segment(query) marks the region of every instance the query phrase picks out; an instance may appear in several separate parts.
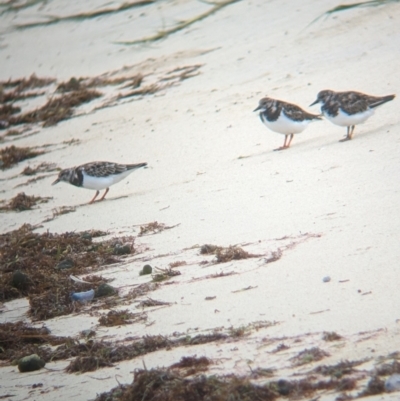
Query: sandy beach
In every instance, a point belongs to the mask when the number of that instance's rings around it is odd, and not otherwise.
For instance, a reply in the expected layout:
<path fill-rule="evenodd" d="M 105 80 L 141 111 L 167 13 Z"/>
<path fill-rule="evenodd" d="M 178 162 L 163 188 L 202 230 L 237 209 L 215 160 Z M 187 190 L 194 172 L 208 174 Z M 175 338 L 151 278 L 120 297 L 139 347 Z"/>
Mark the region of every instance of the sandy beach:
<path fill-rule="evenodd" d="M 81 17 L 85 13 L 120 7 L 123 3 L 90 1 L 77 4 L 55 0 L 13 10 L 4 1 L 0 8 L 0 81 L 37 77 L 56 80 L 43 89 L 43 96 L 16 101 L 22 113 L 46 103 L 60 83 L 82 77 L 88 80 L 141 76 L 143 93 L 130 94 L 125 84 L 94 88 L 103 95 L 74 109 L 73 116 L 45 128 L 41 122 L 7 127 L 0 131 L 0 150 L 10 146 L 40 148 L 45 153 L 0 170 L 0 194 L 3 205 L 20 193 L 51 198 L 27 211 L 2 211 L 0 230 L 3 235 L 26 224 L 35 225 L 35 234 L 106 230 L 106 239 L 133 235 L 136 252 L 94 273 L 110 279 L 122 303 L 114 308 L 146 313 L 146 321 L 112 327 L 99 327 L 99 316 L 109 311 L 98 299 L 70 314 L 36 322 L 30 318 L 28 298 L 1 300 L 0 323 L 23 321 L 36 327 L 46 326 L 52 335 L 77 338 L 82 330 L 96 330 L 96 341 L 128 342 L 146 335 L 173 338 L 223 332 L 228 337 L 207 343 L 161 349 L 90 372 L 72 374 L 65 371 L 72 359 L 47 362 L 46 369 L 22 374 L 10 361 L 0 360 L 0 394 L 4 399 L 89 400 L 121 384 L 131 384 L 135 369 L 167 367 L 190 355 L 204 356 L 212 361 L 204 375 L 243 375 L 260 384 L 279 379 L 301 380 L 320 365 L 332 366 L 343 361 L 361 361 L 352 372 L 355 388 L 323 390 L 297 399 L 342 400 L 360 395 L 382 365 L 397 362 L 400 343 L 398 280 L 400 215 L 397 210 L 400 198 L 399 170 L 400 124 L 398 97 L 382 106 L 365 124 L 356 126 L 353 141 L 340 142 L 347 130 L 325 120 L 314 122 L 302 133 L 295 136 L 290 148 L 279 153 L 272 150 L 283 144 L 283 136 L 267 129 L 253 111 L 265 95 L 295 103 L 312 113 L 319 113 L 319 106 L 309 107 L 321 89 L 355 90 L 374 95 L 400 94 L 398 21 L 400 4 L 396 2 L 324 14 L 343 3 L 336 0 L 272 1 L 254 0 L 232 2 L 203 17 L 216 5 L 193 0 L 160 1 L 92 17 Z M 148 168 L 136 171 L 111 188 L 105 201 L 87 205 L 95 192 L 62 183 L 51 186 L 59 171 L 46 172 L 45 178 L 30 182 L 20 171 L 46 163 L 66 168 L 98 160 L 126 163 L 148 162 Z M 153 281 L 151 276 L 138 276 L 144 265 L 180 272 L 129 303 L 130 289 Z M 251 254 L 248 258 L 217 263 L 215 254 L 201 253 L 204 243 L 222 247 L 236 246 Z M 292 361 L 304 350 L 314 348 L 324 351 L 323 358 L 298 365 Z M 399 392 L 368 394 L 370 400 L 399 400 Z M 147 224 L 157 222 L 165 228 L 140 235 Z M 161 303 L 145 309 L 140 302 L 150 298 Z M 195 21 L 168 35 L 168 30 L 197 17 Z M 271 376 L 251 375 L 260 368 L 272 370 Z M 164 31 L 165 35 L 158 40 L 139 41 Z M 58 215 L 54 211 L 73 206 L 74 212 Z M 329 342 L 323 333 L 336 333 L 339 338 Z M 244 335 L 233 335 L 233 328 L 246 328 Z M 21 129 L 21 135 L 6 135 L 10 129 Z M 389 375 L 380 374 L 384 383 Z"/>

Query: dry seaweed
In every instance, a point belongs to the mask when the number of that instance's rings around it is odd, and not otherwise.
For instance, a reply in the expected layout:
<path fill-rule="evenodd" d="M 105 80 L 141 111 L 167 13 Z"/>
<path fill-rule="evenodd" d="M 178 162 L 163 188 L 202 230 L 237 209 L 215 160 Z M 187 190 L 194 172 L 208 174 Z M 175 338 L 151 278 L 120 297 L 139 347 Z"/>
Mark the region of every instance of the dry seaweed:
<path fill-rule="evenodd" d="M 373 376 L 369 381 L 366 388 L 358 394 L 358 397 L 363 397 L 384 393 L 385 391 L 385 384 L 383 380 L 376 376 Z"/>
<path fill-rule="evenodd" d="M 164 38 L 168 37 L 170 35 L 180 31 L 195 23 L 200 21 L 208 17 L 223 8 L 237 2 L 241 0 L 226 0 L 221 2 L 213 3 L 207 3 L 213 5 L 213 7 L 207 11 L 197 16 L 181 22 L 174 27 L 161 31 L 154 35 L 144 38 L 137 40 L 129 41 L 117 42 L 118 44 L 127 45 L 131 45 L 157 41 Z"/>
<path fill-rule="evenodd" d="M 200 253 L 209 255 L 212 254 L 216 256 L 216 263 L 225 263 L 233 260 L 237 260 L 258 257 L 262 255 L 251 254 L 245 251 L 241 247 L 234 245 L 236 246 L 222 247 L 210 244 L 206 244 L 200 247 Z"/>
<path fill-rule="evenodd" d="M 360 8 L 373 7 L 385 5 L 387 4 L 399 2 L 400 0 L 369 0 L 367 1 L 359 2 L 348 4 L 342 4 L 330 9 L 324 13 L 313 20 L 309 25 L 313 24 L 314 23 L 318 20 L 325 16 L 329 16 L 329 15 L 344 11 L 348 11 L 348 10 Z"/>
<path fill-rule="evenodd" d="M 115 326 L 119 326 L 138 322 L 142 322 L 147 320 L 147 315 L 144 313 L 133 313 L 128 310 L 121 310 L 117 311 L 115 310 L 111 310 L 106 314 L 101 316 L 99 320 L 99 325 L 108 327 Z"/>
<path fill-rule="evenodd" d="M 144 295 L 151 291 L 154 291 L 159 285 L 159 284 L 151 282 L 149 283 L 145 283 L 141 284 L 129 291 L 129 292 L 126 297 L 128 299 L 134 299 L 136 298 Z"/>
<path fill-rule="evenodd" d="M 110 342 L 91 342 L 90 346 L 84 347 L 80 344 L 78 349 L 78 344 L 71 348 L 68 353 L 69 356 L 79 356 L 79 361 L 72 361 L 65 370 L 70 373 L 77 372 L 85 372 L 87 368 L 93 369 L 93 364 L 91 363 L 86 366 L 84 362 L 87 360 L 91 361 L 95 360 L 99 361 L 99 367 L 104 366 L 109 366 L 114 363 L 135 358 L 158 350 L 164 349 L 168 350 L 176 347 L 202 344 L 224 340 L 228 338 L 227 334 L 217 333 L 206 335 L 198 335 L 194 337 L 187 336 L 176 339 L 170 339 L 167 337 L 159 335 L 152 336 L 148 335 L 144 336 L 139 340 L 127 345 L 123 345 L 117 346 Z M 64 358 L 67 357 L 65 353 Z"/>
<path fill-rule="evenodd" d="M 0 360 L 10 360 L 17 359 L 24 355 L 40 352 L 39 347 L 45 344 L 57 345 L 66 341 L 66 338 L 62 337 L 52 336 L 49 331 L 45 326 L 38 328 L 32 327 L 21 321 L 13 323 L 9 322 L 4 323 L 0 323 Z"/>
<path fill-rule="evenodd" d="M 76 14 L 63 17 L 52 17 L 45 21 L 29 23 L 17 25 L 16 26 L 17 29 L 24 29 L 45 26 L 55 24 L 60 22 L 69 21 L 81 21 L 87 19 L 95 18 L 106 15 L 121 12 L 129 9 L 148 5 L 153 4 L 156 0 L 139 0 L 132 2 L 125 2 L 117 7 L 113 8 L 106 8 L 93 11 Z"/>
<path fill-rule="evenodd" d="M 28 89 L 41 88 L 49 85 L 55 82 L 55 78 L 37 78 L 36 74 L 32 74 L 29 78 L 24 78 L 12 80 L 10 79 L 6 81 L 0 81 L 0 88 L 13 88 L 16 92 L 20 92 L 24 91 Z"/>
<path fill-rule="evenodd" d="M 180 275 L 181 275 L 181 272 L 177 270 L 173 270 L 170 268 L 163 269 L 155 267 L 155 269 L 159 272 L 152 274 L 152 280 L 155 282 L 160 282 L 168 279 L 175 276 Z"/>
<path fill-rule="evenodd" d="M 211 362 L 207 357 L 201 357 L 197 358 L 195 354 L 195 356 L 186 356 L 182 357 L 180 361 L 170 366 L 170 369 L 174 371 L 179 371 L 179 374 L 184 377 L 190 376 L 198 373 L 206 371 Z"/>
<path fill-rule="evenodd" d="M 129 385 L 119 386 L 107 393 L 102 393 L 94 401 L 106 401 L 110 400 L 119 401 L 144 400 L 161 401 L 201 401 L 205 400 L 212 401 L 224 401 L 228 400 L 243 401 L 252 401 L 256 400 L 271 401 L 275 400 L 278 394 L 266 386 L 251 383 L 247 378 L 238 377 L 234 375 L 220 378 L 216 376 L 211 376 L 207 377 L 203 375 L 192 378 L 186 378 L 178 372 L 173 372 L 168 369 L 152 369 L 150 370 L 136 370 L 134 374 L 133 384 Z"/>
<path fill-rule="evenodd" d="M 51 197 L 30 196 L 25 194 L 23 191 L 9 201 L 5 206 L 0 206 L 0 210 L 5 210 L 22 211 L 31 210 L 33 206 L 37 205 L 39 203 L 47 203 Z"/>
<path fill-rule="evenodd" d="M 40 155 L 44 154 L 44 151 L 40 151 L 34 150 L 29 147 L 17 147 L 13 145 L 8 147 L 0 149 L 0 168 L 4 169 L 12 166 L 24 160 L 36 157 Z"/>
<path fill-rule="evenodd" d="M 25 167 L 25 168 L 21 173 L 21 175 L 32 176 L 32 175 L 36 175 L 38 173 L 51 172 L 59 170 L 59 169 L 55 163 L 51 163 L 43 162 L 33 168 L 30 166 Z"/>
<path fill-rule="evenodd" d="M 147 307 L 160 306 L 171 305 L 171 303 L 169 302 L 160 301 L 149 298 L 147 298 L 147 299 L 140 302 L 138 306 L 143 308 Z"/>
<path fill-rule="evenodd" d="M 345 375 L 351 374 L 355 372 L 354 367 L 363 364 L 366 360 L 362 360 L 358 361 L 342 361 L 337 364 L 328 366 L 324 365 L 319 366 L 312 370 L 312 373 L 316 373 L 320 374 L 324 376 L 330 376 L 334 378 L 340 379 Z"/>
<path fill-rule="evenodd" d="M 55 234 L 48 232 L 40 234 L 33 232 L 34 226 L 24 225 L 19 229 L 0 235 L 0 300 L 8 300 L 28 295 L 30 306 L 29 313 L 33 319 L 44 319 L 65 314 L 71 313 L 73 309 L 70 293 L 88 290 L 92 288 L 93 284 L 84 284 L 72 282 L 68 276 L 72 275 L 79 275 L 121 260 L 112 254 L 115 240 L 110 240 L 102 242 L 92 242 L 93 238 L 105 233 L 93 231 L 93 232 Z M 16 271 L 20 271 L 29 277 L 28 285 L 23 288 L 15 288 L 12 284 L 12 276 Z"/>
<path fill-rule="evenodd" d="M 293 366 L 299 366 L 321 360 L 326 357 L 331 355 L 317 347 L 313 347 L 313 348 L 303 350 L 291 359 Z"/>
<path fill-rule="evenodd" d="M 323 335 L 322 339 L 325 341 L 329 342 L 332 341 L 338 341 L 343 339 L 344 338 L 335 332 L 324 332 Z"/>
<path fill-rule="evenodd" d="M 289 397 L 293 399 L 304 398 L 302 397 L 310 396 L 317 391 L 326 390 L 347 391 L 353 390 L 356 385 L 356 380 L 346 378 L 341 380 L 331 379 L 328 381 L 320 380 L 322 381 L 315 381 L 313 377 L 308 377 L 301 380 L 286 380 L 282 379 L 276 382 L 269 383 L 269 387 L 273 389 L 282 396 Z"/>
<path fill-rule="evenodd" d="M 29 123 L 37 123 L 42 122 L 44 127 L 52 126 L 63 120 L 70 118 L 73 114 L 73 110 L 77 107 L 103 95 L 99 91 L 83 88 L 78 90 L 67 93 L 60 96 L 55 96 L 49 100 L 46 104 L 39 108 L 14 117 L 12 116 L 8 119 L 9 124 L 14 125 Z"/>

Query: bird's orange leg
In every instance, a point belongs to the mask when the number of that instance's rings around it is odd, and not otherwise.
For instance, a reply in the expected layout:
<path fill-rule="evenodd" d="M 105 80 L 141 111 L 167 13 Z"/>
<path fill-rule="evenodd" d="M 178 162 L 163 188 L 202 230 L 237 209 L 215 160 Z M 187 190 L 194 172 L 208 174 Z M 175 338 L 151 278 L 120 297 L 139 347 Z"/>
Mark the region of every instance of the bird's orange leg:
<path fill-rule="evenodd" d="M 274 149 L 274 151 L 278 151 L 286 149 L 288 146 L 286 144 L 288 136 L 289 135 L 285 135 L 284 143 L 283 146 L 276 149 Z M 290 142 L 289 143 L 290 145 Z"/>
<path fill-rule="evenodd" d="M 346 137 L 338 141 L 340 142 L 344 142 L 346 141 L 351 140 L 351 138 L 350 131 L 352 127 L 353 127 L 354 130 L 354 126 L 348 126 L 347 127 L 347 133 Z"/>
<path fill-rule="evenodd" d="M 98 200 L 101 201 L 105 198 L 105 197 L 109 190 L 109 188 L 106 188 L 106 190 L 102 197 Z"/>
<path fill-rule="evenodd" d="M 350 141 L 352 138 L 355 127 L 355 125 L 354 125 L 352 126 L 351 127 L 351 131 L 349 137 Z"/>
<path fill-rule="evenodd" d="M 293 132 L 291 135 L 290 133 L 290 139 L 286 147 L 287 148 L 289 148 L 291 143 L 294 136 Z"/>
<path fill-rule="evenodd" d="M 99 191 L 97 190 L 95 195 L 89 203 L 90 204 L 94 203 L 95 200 L 99 194 Z"/>

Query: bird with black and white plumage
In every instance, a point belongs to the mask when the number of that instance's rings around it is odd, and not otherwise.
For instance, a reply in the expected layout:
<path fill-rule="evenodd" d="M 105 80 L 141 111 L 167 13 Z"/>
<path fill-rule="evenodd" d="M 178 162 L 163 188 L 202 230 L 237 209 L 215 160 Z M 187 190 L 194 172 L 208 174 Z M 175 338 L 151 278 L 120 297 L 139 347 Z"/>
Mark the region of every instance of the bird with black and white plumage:
<path fill-rule="evenodd" d="M 354 132 L 355 126 L 363 123 L 374 114 L 375 108 L 394 99 L 396 95 L 378 96 L 374 96 L 355 91 L 336 92 L 332 90 L 323 90 L 318 93 L 317 98 L 310 106 L 320 103 L 321 105 L 321 111 L 323 114 L 329 121 L 338 126 L 347 127 L 347 136 L 340 142 L 344 141 L 351 140 Z"/>
<path fill-rule="evenodd" d="M 99 201 L 103 200 L 109 191 L 109 187 L 121 181 L 134 171 L 140 168 L 147 166 L 147 163 L 129 164 L 120 164 L 111 162 L 99 161 L 84 164 L 76 167 L 64 169 L 60 172 L 57 179 L 51 184 L 54 185 L 60 182 L 65 182 L 78 187 L 95 190 L 97 191 L 89 203 L 92 204 L 99 194 L 101 190 L 106 189 L 103 195 L 99 200 Z"/>
<path fill-rule="evenodd" d="M 289 148 L 293 139 L 294 135 L 300 133 L 305 130 L 309 123 L 316 120 L 321 120 L 321 116 L 307 112 L 300 107 L 294 104 L 264 96 L 259 102 L 259 106 L 253 111 L 259 111 L 261 121 L 272 131 L 285 135 L 284 145 L 274 150 L 283 150 Z"/>

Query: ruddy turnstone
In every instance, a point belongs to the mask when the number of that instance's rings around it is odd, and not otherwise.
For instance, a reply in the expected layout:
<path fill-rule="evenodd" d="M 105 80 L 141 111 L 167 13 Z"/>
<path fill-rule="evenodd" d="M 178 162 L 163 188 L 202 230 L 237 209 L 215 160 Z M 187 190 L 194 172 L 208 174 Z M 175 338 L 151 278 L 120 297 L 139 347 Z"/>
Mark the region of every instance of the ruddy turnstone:
<path fill-rule="evenodd" d="M 136 169 L 147 166 L 147 163 L 131 164 L 120 164 L 109 162 L 98 161 L 81 165 L 76 167 L 65 169 L 60 172 L 58 178 L 51 184 L 54 185 L 62 181 L 63 181 L 78 187 L 96 190 L 96 194 L 89 203 L 89 204 L 93 203 L 99 194 L 99 190 L 106 189 L 104 195 L 98 200 L 100 201 L 104 199 L 109 190 L 109 187 L 117 183 L 126 177 Z"/>
<path fill-rule="evenodd" d="M 323 90 L 318 93 L 316 101 L 311 104 L 311 106 L 317 103 L 322 103 L 321 111 L 328 120 L 337 125 L 347 127 L 347 136 L 340 141 L 352 140 L 355 125 L 364 123 L 368 118 L 374 114 L 374 108 L 394 99 L 396 95 L 390 95 L 379 97 L 369 95 L 354 91 L 339 92 L 335 92 L 331 90 Z"/>
<path fill-rule="evenodd" d="M 283 146 L 273 150 L 283 150 L 289 148 L 295 133 L 296 134 L 302 132 L 312 120 L 320 120 L 321 116 L 309 113 L 298 106 L 297 105 L 267 97 L 265 97 L 259 101 L 259 106 L 254 111 L 260 111 L 259 115 L 262 122 L 270 129 L 275 132 L 286 135 Z"/>

